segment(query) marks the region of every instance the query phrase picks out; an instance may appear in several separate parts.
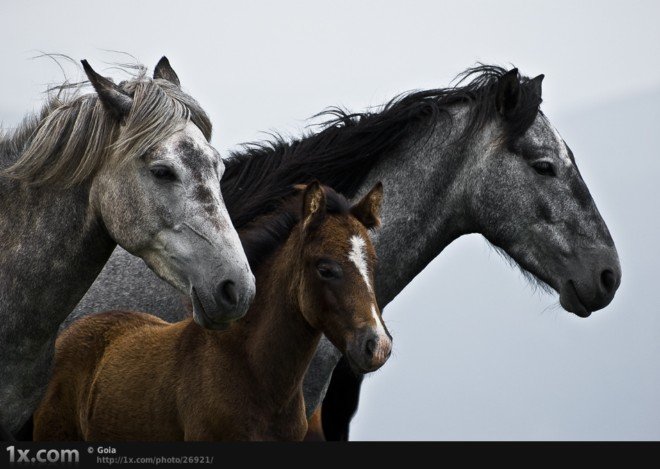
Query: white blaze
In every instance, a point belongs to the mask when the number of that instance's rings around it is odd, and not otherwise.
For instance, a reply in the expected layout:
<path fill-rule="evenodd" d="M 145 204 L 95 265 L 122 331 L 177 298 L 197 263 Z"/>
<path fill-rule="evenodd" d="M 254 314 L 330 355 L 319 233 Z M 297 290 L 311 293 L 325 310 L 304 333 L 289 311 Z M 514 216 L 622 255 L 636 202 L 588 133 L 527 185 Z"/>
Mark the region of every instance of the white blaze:
<path fill-rule="evenodd" d="M 348 256 L 349 260 L 353 262 L 368 288 L 369 292 L 373 293 L 373 289 L 369 279 L 366 248 L 366 241 L 361 237 L 356 235 L 350 238 L 351 244 L 351 250 Z M 382 353 L 386 345 L 390 340 L 385 328 L 383 321 L 377 310 L 376 305 L 372 302 L 371 307 L 372 318 L 376 326 L 376 333 L 378 337 L 378 347 L 379 353 Z"/>
<path fill-rule="evenodd" d="M 373 290 L 369 280 L 366 252 L 366 242 L 362 237 L 355 235 L 350 238 L 351 244 L 351 250 L 348 256 L 349 260 L 354 263 L 358 271 L 364 280 L 370 292 L 374 291 Z"/>
<path fill-rule="evenodd" d="M 371 308 L 372 315 L 374 320 L 377 325 L 377 333 L 379 340 L 383 341 L 387 341 L 388 339 L 387 335 L 382 319 L 378 314 L 376 308 L 372 303 Z"/>

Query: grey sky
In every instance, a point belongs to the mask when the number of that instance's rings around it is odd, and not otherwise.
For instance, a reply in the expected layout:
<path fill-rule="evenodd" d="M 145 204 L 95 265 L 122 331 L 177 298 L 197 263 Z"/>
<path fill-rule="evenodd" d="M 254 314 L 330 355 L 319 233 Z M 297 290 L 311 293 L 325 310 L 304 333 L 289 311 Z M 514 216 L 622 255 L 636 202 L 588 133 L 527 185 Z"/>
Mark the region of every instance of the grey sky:
<path fill-rule="evenodd" d="M 76 59 L 86 58 L 98 69 L 122 57 L 102 49 L 127 51 L 152 68 L 163 53 L 169 57 L 185 88 L 203 104 L 215 123 L 214 143 L 224 154 L 237 143 L 265 137 L 260 131 L 277 130 L 296 135 L 307 117 L 330 105 L 341 104 L 355 110 L 378 104 L 407 89 L 445 86 L 458 72 L 478 61 L 517 65 L 526 75 L 546 74 L 543 108 L 573 149 L 582 172 L 620 250 L 624 282 L 611 306 L 583 321 L 558 309 L 556 298 L 532 291 L 516 271 L 510 268 L 476 236 L 460 239 L 446 250 L 386 310 L 386 318 L 395 338 L 394 356 L 382 370 L 367 380 L 353 434 L 354 439 L 451 439 L 550 438 L 573 439 L 660 439 L 660 298 L 655 282 L 658 259 L 658 190 L 655 183 L 660 170 L 656 141 L 660 124 L 660 28 L 660 4 L 656 1 L 605 1 L 325 2 L 215 2 L 158 0 L 101 2 L 0 2 L 0 55 L 3 61 L 1 121 L 8 128 L 41 102 L 44 84 L 62 79 L 58 68 L 47 60 L 28 60 L 40 51 L 64 53 Z"/>

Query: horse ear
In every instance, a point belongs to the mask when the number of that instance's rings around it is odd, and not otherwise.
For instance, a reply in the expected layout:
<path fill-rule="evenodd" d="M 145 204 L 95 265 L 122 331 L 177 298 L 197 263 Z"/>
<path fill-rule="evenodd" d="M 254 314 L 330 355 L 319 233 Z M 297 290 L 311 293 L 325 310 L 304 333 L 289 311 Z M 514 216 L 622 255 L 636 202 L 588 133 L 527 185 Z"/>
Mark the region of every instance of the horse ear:
<path fill-rule="evenodd" d="M 164 55 L 159 61 L 156 66 L 154 70 L 153 79 L 162 79 L 166 80 L 170 82 L 180 88 L 180 81 L 176 73 L 171 66 L 169 60 Z"/>
<path fill-rule="evenodd" d="M 351 214 L 357 218 L 366 228 L 370 229 L 379 227 L 381 222 L 380 215 L 381 208 L 383 197 L 383 186 L 381 182 L 378 182 L 360 201 L 351 208 Z"/>
<path fill-rule="evenodd" d="M 544 74 L 541 74 L 536 77 L 530 80 L 527 84 L 527 85 L 534 94 L 538 96 L 539 100 L 542 96 L 542 83 L 544 78 Z"/>
<path fill-rule="evenodd" d="M 505 119 L 513 115 L 519 103 L 521 91 L 520 86 L 520 80 L 518 74 L 518 69 L 514 68 L 501 76 L 498 81 L 496 93 L 496 109 Z"/>
<path fill-rule="evenodd" d="M 318 181 L 314 181 L 306 187 L 303 197 L 303 230 L 308 230 L 313 229 L 318 226 L 323 219 L 326 213 L 326 198 L 323 189 Z"/>
<path fill-rule="evenodd" d="M 119 121 L 123 120 L 129 113 L 133 103 L 133 99 L 122 90 L 113 82 L 109 79 L 102 76 L 95 72 L 86 60 L 81 61 L 87 77 L 97 93 L 100 100 L 108 112 Z"/>

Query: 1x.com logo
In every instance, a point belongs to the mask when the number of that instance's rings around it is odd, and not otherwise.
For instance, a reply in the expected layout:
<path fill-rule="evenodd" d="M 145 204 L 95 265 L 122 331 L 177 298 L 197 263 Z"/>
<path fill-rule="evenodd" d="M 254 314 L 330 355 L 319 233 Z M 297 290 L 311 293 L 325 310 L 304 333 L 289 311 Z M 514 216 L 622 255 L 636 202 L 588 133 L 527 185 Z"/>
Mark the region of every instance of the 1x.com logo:
<path fill-rule="evenodd" d="M 9 446 L 5 449 L 9 452 L 9 460 L 10 464 L 19 463 L 28 463 L 32 464 L 37 463 L 79 463 L 79 451 L 74 449 L 40 449 L 31 457 L 31 449 L 18 449 L 13 446 Z"/>

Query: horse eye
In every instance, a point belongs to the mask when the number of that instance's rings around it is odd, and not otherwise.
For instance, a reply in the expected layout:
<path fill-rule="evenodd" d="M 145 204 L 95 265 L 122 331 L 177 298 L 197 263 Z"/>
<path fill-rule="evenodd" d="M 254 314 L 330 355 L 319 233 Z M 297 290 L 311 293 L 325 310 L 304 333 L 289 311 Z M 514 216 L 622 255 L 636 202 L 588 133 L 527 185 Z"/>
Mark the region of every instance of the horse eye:
<path fill-rule="evenodd" d="M 331 270 L 324 267 L 318 267 L 318 271 L 320 276 L 324 278 L 331 278 L 333 277 L 333 273 Z"/>
<path fill-rule="evenodd" d="M 157 179 L 167 181 L 174 181 L 178 179 L 173 169 L 168 166 L 162 165 L 157 165 L 150 168 L 151 174 Z"/>
<path fill-rule="evenodd" d="M 544 176 L 549 176 L 553 177 L 557 175 L 552 164 L 546 161 L 540 161 L 532 164 L 532 166 L 537 173 Z"/>
<path fill-rule="evenodd" d="M 341 278 L 342 274 L 341 267 L 337 263 L 328 261 L 320 261 L 316 267 L 318 274 L 322 279 L 327 280 L 336 279 Z"/>

